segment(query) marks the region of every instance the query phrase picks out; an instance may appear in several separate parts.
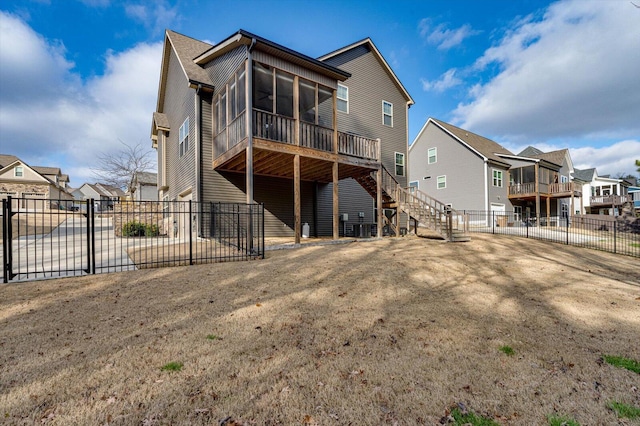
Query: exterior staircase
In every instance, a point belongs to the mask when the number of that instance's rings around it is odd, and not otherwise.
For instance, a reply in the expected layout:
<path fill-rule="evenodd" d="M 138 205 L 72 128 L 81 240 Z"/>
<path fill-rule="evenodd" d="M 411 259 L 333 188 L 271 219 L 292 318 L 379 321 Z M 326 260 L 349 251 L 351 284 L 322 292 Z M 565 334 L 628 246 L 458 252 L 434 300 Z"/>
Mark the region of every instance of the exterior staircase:
<path fill-rule="evenodd" d="M 382 195 L 382 207 L 405 213 L 418 225 L 422 225 L 436 232 L 446 240 L 452 242 L 459 242 L 470 241 L 470 237 L 465 231 L 466 217 L 460 213 L 425 193 L 415 188 L 403 188 L 383 166 L 381 191 Z M 375 173 L 370 173 L 356 178 L 362 187 L 375 199 L 377 188 Z M 397 226 L 384 216 L 385 223 L 395 234 Z"/>

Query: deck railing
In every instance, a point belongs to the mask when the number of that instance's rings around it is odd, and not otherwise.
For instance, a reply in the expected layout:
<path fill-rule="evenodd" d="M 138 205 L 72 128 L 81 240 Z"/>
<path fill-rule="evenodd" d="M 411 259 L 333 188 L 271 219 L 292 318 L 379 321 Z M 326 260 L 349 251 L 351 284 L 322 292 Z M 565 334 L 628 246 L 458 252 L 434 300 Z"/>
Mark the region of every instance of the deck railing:
<path fill-rule="evenodd" d="M 590 205 L 621 205 L 627 202 L 633 201 L 631 195 L 609 195 L 605 196 L 592 196 L 590 200 Z"/>
<path fill-rule="evenodd" d="M 296 123 L 295 119 L 259 110 L 253 110 L 253 137 L 289 144 L 296 144 L 295 133 Z M 369 138 L 355 134 L 338 132 L 338 143 L 337 152 L 341 154 L 367 159 L 378 160 L 379 140 Z M 328 152 L 334 152 L 334 130 L 320 125 L 299 121 L 299 142 L 300 146 Z M 233 145 L 230 140 L 229 148 Z M 216 139 L 216 148 L 218 144 Z"/>
<path fill-rule="evenodd" d="M 355 134 L 349 133 L 338 132 L 338 151 L 339 153 L 362 158 L 371 159 L 377 159 L 378 153 L 378 147 L 379 141 Z"/>
<path fill-rule="evenodd" d="M 521 183 L 517 184 L 514 184 L 509 186 L 509 195 L 523 195 L 528 194 L 535 193 L 535 183 Z"/>
<path fill-rule="evenodd" d="M 575 192 L 580 192 L 580 187 L 572 182 L 558 183 L 545 183 L 541 182 L 538 186 L 538 189 L 541 194 L 561 194 Z M 508 190 L 508 194 L 511 196 L 516 195 L 530 195 L 536 193 L 536 184 L 532 181 L 527 183 L 521 183 L 509 185 Z"/>
<path fill-rule="evenodd" d="M 329 152 L 333 152 L 333 129 L 301 121 L 300 124 L 300 145 L 303 146 Z"/>
<path fill-rule="evenodd" d="M 288 144 L 295 144 L 295 120 L 292 118 L 263 111 L 257 110 L 253 110 L 253 136 L 258 138 L 270 140 Z"/>
<path fill-rule="evenodd" d="M 246 129 L 246 114 L 247 113 L 243 112 L 235 118 L 228 126 L 228 150 L 234 146 L 245 138 L 247 134 Z"/>

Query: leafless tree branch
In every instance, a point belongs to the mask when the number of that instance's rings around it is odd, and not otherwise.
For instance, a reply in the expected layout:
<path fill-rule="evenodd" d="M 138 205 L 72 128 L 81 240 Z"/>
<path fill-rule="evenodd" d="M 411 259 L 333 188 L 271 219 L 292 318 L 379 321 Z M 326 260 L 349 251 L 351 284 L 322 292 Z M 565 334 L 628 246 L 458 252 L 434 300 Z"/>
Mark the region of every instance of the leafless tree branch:
<path fill-rule="evenodd" d="M 152 169 L 154 165 L 151 149 L 145 149 L 139 142 L 136 146 L 131 146 L 119 140 L 123 147 L 121 150 L 112 152 L 102 152 L 97 155 L 97 164 L 93 171 L 94 176 L 101 182 L 118 187 L 122 189 L 126 188 L 131 182 L 136 173 L 148 171 Z"/>

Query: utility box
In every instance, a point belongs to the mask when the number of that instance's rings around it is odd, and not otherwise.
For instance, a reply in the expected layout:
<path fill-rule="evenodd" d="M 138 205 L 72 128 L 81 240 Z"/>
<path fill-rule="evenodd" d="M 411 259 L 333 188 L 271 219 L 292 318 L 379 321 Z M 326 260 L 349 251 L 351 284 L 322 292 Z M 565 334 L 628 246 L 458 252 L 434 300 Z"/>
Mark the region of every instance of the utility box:
<path fill-rule="evenodd" d="M 347 222 L 349 219 L 348 213 L 343 213 L 339 215 L 339 220 L 343 222 Z"/>
<path fill-rule="evenodd" d="M 353 224 L 353 233 L 354 237 L 359 238 L 370 238 L 371 236 L 371 224 L 367 223 L 361 223 L 357 224 Z"/>

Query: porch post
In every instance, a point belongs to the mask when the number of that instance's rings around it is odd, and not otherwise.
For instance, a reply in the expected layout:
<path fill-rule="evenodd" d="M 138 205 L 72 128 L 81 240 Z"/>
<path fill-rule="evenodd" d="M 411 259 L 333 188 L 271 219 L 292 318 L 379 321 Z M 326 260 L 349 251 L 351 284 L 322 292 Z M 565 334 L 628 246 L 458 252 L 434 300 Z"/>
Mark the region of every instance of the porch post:
<path fill-rule="evenodd" d="M 333 114 L 333 118 L 332 122 L 333 128 L 333 138 L 334 142 L 333 147 L 333 152 L 337 154 L 339 150 L 338 149 L 338 131 L 337 126 L 338 128 L 337 121 L 337 90 L 333 90 L 332 94 Z"/>
<path fill-rule="evenodd" d="M 540 201 L 539 180 L 539 164 L 540 163 L 536 162 L 534 167 L 535 169 L 535 182 L 536 204 L 536 219 L 539 225 L 540 219 Z"/>
<path fill-rule="evenodd" d="M 335 240 L 339 239 L 339 200 L 338 183 L 339 179 L 338 168 L 338 162 L 334 160 L 332 171 L 333 193 L 333 239 Z"/>
<path fill-rule="evenodd" d="M 301 205 L 300 182 L 300 155 L 296 154 L 294 157 L 294 215 L 295 240 L 295 244 L 300 244 L 301 234 Z"/>
<path fill-rule="evenodd" d="M 547 197 L 546 200 L 546 210 L 547 222 L 547 226 L 549 226 L 550 214 L 550 197 Z"/>
<path fill-rule="evenodd" d="M 253 90 L 253 72 L 251 51 L 249 48 L 248 58 L 246 62 L 246 73 L 247 77 L 245 86 L 246 106 L 246 119 L 248 143 L 245 154 L 246 156 L 246 204 L 252 204 L 254 199 L 253 159 L 253 100 L 251 94 Z"/>
<path fill-rule="evenodd" d="M 300 146 L 300 127 L 299 104 L 299 77 L 296 75 L 293 82 L 293 103 L 294 111 L 293 109 L 294 127 L 294 142 L 295 146 Z"/>
<path fill-rule="evenodd" d="M 383 235 L 382 236 L 383 225 L 382 221 L 383 216 L 382 195 L 382 187 L 381 189 L 382 181 L 382 169 L 380 165 L 377 171 L 376 169 L 376 189 L 377 187 L 376 195 L 377 217 L 377 231 L 376 236 L 380 239 Z"/>

